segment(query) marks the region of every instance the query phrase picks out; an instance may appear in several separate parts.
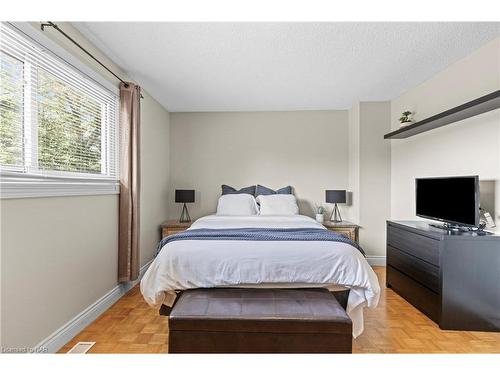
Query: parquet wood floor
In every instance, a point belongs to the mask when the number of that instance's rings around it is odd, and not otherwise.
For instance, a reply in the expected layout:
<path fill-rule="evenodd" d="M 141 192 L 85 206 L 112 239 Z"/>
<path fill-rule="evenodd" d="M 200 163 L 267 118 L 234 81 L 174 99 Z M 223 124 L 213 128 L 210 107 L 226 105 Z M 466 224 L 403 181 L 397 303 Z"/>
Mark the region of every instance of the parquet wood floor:
<path fill-rule="evenodd" d="M 382 288 L 381 301 L 376 309 L 365 309 L 365 332 L 353 342 L 353 353 L 500 353 L 500 333 L 449 331 L 440 330 L 437 325 L 391 290 L 385 288 L 385 267 L 374 267 Z M 159 316 L 157 309 L 150 308 L 142 298 L 138 285 L 61 349 L 59 353 L 65 353 L 79 341 L 97 341 L 89 353 L 166 353 L 168 336 L 167 317 Z"/>

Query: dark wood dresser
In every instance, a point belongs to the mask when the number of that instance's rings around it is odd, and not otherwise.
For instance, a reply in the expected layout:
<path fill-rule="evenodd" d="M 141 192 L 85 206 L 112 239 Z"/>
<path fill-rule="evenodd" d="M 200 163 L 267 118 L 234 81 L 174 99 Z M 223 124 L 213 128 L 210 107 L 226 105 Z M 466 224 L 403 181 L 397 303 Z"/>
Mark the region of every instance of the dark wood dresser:
<path fill-rule="evenodd" d="M 443 329 L 461 330 L 500 331 L 500 235 L 480 235 L 470 232 L 453 232 L 435 228 L 422 221 L 387 221 L 387 285 L 438 324 Z"/>

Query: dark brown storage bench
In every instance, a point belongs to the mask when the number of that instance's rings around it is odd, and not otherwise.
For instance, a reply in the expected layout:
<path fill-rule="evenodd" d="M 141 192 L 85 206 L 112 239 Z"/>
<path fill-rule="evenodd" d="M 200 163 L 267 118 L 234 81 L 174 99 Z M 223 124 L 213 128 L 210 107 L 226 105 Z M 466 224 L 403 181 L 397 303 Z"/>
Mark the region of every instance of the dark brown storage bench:
<path fill-rule="evenodd" d="M 184 291 L 170 313 L 169 322 L 169 353 L 352 353 L 352 322 L 334 296 L 325 289 L 253 289 L 223 288 L 221 289 L 197 289 Z"/>

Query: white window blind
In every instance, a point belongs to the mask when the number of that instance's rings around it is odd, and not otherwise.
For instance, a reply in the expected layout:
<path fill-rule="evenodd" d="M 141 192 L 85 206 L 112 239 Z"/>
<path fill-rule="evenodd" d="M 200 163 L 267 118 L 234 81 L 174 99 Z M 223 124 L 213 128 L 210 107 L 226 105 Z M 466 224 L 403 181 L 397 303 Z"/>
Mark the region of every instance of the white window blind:
<path fill-rule="evenodd" d="M 17 183 L 24 177 L 36 178 L 38 183 L 44 179 L 52 184 L 60 183 L 69 181 L 74 184 L 86 180 L 116 183 L 118 179 L 118 140 L 117 136 L 118 110 L 118 96 L 15 29 L 5 24 L 0 24 L 0 161 L 3 181 L 7 177 L 18 178 Z"/>

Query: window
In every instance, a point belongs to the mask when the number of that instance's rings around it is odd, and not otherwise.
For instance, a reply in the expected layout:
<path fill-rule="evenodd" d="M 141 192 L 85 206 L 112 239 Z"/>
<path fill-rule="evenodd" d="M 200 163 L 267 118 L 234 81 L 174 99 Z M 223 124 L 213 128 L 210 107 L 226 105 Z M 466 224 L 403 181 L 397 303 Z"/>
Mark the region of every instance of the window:
<path fill-rule="evenodd" d="M 1 52 L 0 59 L 1 68 L 0 71 L 0 137 L 0 163 L 3 165 L 19 165 L 22 163 L 23 115 L 23 62 Z"/>
<path fill-rule="evenodd" d="M 117 193 L 118 167 L 117 143 L 118 95 L 98 83 L 36 42 L 9 25 L 0 24 L 0 157 L 2 184 L 2 197 Z"/>

